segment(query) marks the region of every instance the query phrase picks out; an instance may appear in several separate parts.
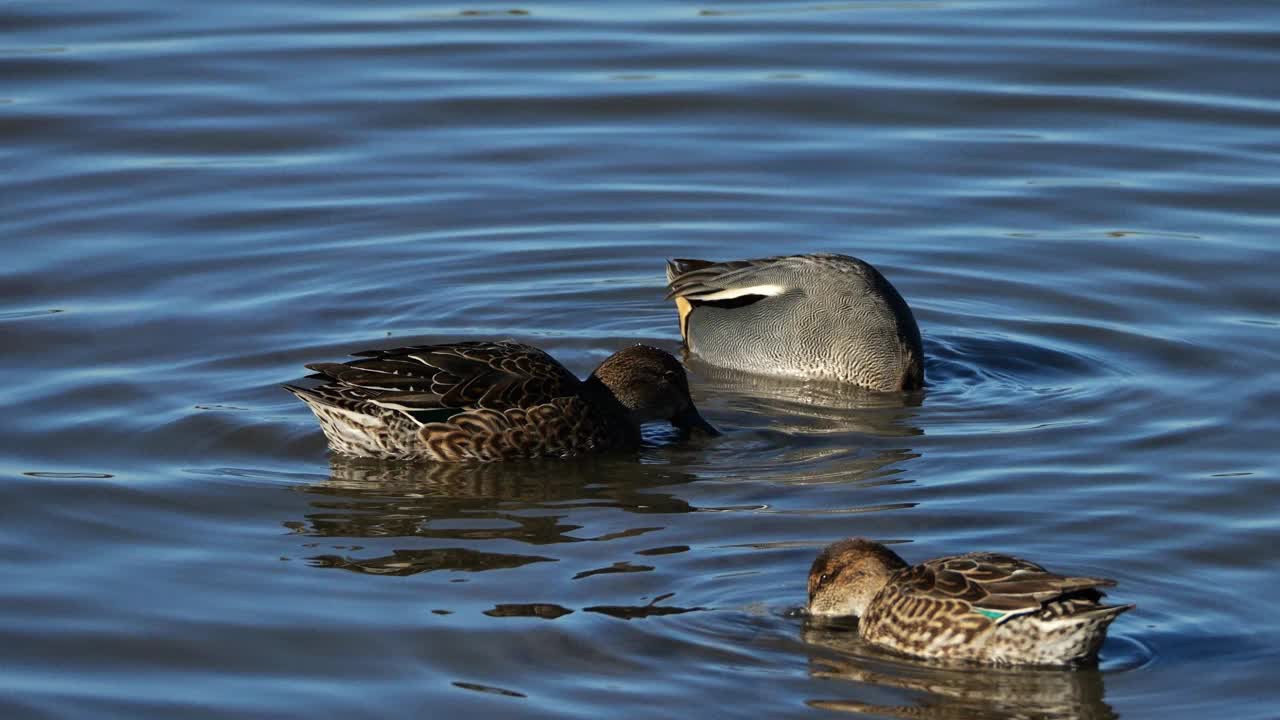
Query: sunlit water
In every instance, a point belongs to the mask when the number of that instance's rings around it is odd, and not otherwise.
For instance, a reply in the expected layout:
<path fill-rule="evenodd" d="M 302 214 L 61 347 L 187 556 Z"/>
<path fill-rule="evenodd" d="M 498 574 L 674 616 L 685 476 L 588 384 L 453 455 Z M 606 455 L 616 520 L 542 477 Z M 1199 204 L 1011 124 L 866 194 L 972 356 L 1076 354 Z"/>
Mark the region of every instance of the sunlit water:
<path fill-rule="evenodd" d="M 404 2 L 9 2 L 0 7 L 0 239 L 0 373 L 0 713 L 7 717 L 643 717 L 803 717 L 852 712 L 915 717 L 1275 717 L 1280 625 L 1275 609 L 1280 362 L 1278 302 L 1280 14 L 1273 4 L 993 2 L 439 5 Z M 850 252 L 878 265 L 916 309 L 928 356 L 928 390 L 910 397 L 801 392 L 697 373 L 694 395 L 723 438 L 682 446 L 658 429 L 640 455 L 477 469 L 331 462 L 310 413 L 278 386 L 350 351 L 399 343 L 510 337 L 540 344 L 582 374 L 610 352 L 636 340 L 676 348 L 675 310 L 661 300 L 665 256 L 732 258 L 804 250 Z M 1115 624 L 1097 669 L 997 672 L 934 668 L 893 658 L 798 618 L 808 564 L 821 544 L 852 534 L 897 541 L 909 560 L 985 548 L 1021 554 L 1059 570 L 1117 577 L 1113 599 L 1138 605 Z"/>

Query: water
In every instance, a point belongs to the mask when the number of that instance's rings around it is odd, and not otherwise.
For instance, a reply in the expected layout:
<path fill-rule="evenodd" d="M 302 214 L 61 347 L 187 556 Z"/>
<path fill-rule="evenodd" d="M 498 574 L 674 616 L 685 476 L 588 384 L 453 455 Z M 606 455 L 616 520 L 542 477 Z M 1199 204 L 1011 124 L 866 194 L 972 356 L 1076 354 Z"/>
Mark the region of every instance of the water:
<path fill-rule="evenodd" d="M 811 2 L 466 4 L 298 2 L 237 3 L 5 3 L 0 51 L 1 218 L 0 389 L 0 709 L 6 717 L 450 717 L 463 712 L 518 717 L 807 717 L 862 712 L 882 717 L 1274 717 L 1280 623 L 1274 614 L 1280 330 L 1276 299 L 1280 16 L 1272 3 L 1120 5 L 1100 2 Z M 723 438 L 683 447 L 659 430 L 639 456 L 481 468 L 380 466 L 329 460 L 311 414 L 278 386 L 350 351 L 400 343 L 511 337 L 540 344 L 583 375 L 610 352 L 636 340 L 676 347 L 675 309 L 661 300 L 665 256 L 730 258 L 809 250 L 849 252 L 877 264 L 911 302 L 924 333 L 929 387 L 922 397 L 810 395 L 698 373 L 694 395 Z M 820 545 L 851 534 L 898 541 L 909 560 L 984 548 L 1022 554 L 1057 570 L 1117 577 L 1114 599 L 1139 605 L 1115 624 L 1097 670 L 988 672 L 937 669 L 892 658 L 798 618 L 808 565 Z"/>

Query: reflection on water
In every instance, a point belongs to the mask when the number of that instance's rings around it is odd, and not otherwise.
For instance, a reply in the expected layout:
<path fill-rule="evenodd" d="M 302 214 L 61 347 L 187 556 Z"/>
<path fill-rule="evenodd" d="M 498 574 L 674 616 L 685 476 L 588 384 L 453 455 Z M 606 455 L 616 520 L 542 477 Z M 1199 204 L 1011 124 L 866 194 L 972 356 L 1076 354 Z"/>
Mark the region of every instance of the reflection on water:
<path fill-rule="evenodd" d="M 335 568 L 376 575 L 396 575 L 401 576 L 440 570 L 476 572 L 512 568 L 538 562 L 553 562 L 553 558 L 537 556 L 484 552 L 463 548 L 444 548 L 427 550 L 396 550 L 389 556 L 360 559 L 334 555 L 318 555 L 308 559 L 314 567 Z"/>
<path fill-rule="evenodd" d="M 925 392 L 891 393 L 870 391 L 863 388 L 818 380 L 800 380 L 763 376 L 714 366 L 694 358 L 688 358 L 688 365 L 696 380 L 696 391 L 716 398 L 730 407 L 753 416 L 755 420 L 770 418 L 772 429 L 779 432 L 816 433 L 836 431 L 882 437 L 909 437 L 923 432 L 911 422 L 915 410 L 925 398 Z"/>
<path fill-rule="evenodd" d="M 491 617 L 534 617 L 546 619 L 555 619 L 571 613 L 574 611 L 558 605 L 546 603 L 499 603 L 489 610 L 485 610 L 484 614 Z"/>
<path fill-rule="evenodd" d="M 666 593 L 643 605 L 603 605 L 584 607 L 582 611 L 588 613 L 596 613 L 624 620 L 638 619 L 676 615 L 705 610 L 701 607 L 682 607 L 657 604 L 671 598 L 675 593 Z M 533 617 L 545 619 L 555 619 L 573 613 L 574 610 L 553 604 L 543 603 L 501 603 L 483 613 L 491 617 Z"/>
<path fill-rule="evenodd" d="M 675 593 L 668 593 L 656 597 L 651 601 L 643 605 L 601 605 L 584 608 L 584 612 L 594 612 L 625 620 L 677 615 L 706 609 L 701 607 L 681 607 L 657 604 L 673 597 Z"/>
<path fill-rule="evenodd" d="M 607 540 L 621 536 L 617 532 L 590 538 L 570 534 L 581 527 L 564 521 L 575 507 L 610 507 L 640 514 L 689 513 L 695 508 L 670 493 L 648 491 L 644 488 L 684 483 L 693 478 L 673 472 L 649 472 L 624 458 L 589 458 L 580 460 L 474 464 L 421 463 L 382 463 L 333 455 L 330 460 L 330 479 L 302 489 L 316 496 L 304 521 L 289 521 L 285 525 L 296 532 L 325 537 L 411 537 L 473 541 L 507 539 L 536 545 Z"/>
<path fill-rule="evenodd" d="M 299 488 L 314 497 L 305 521 L 287 521 L 283 524 L 297 534 L 326 538 L 389 538 L 463 541 L 471 544 L 505 540 L 540 546 L 572 543 L 617 541 L 664 529 L 650 523 L 592 536 L 574 534 L 581 526 L 563 522 L 575 511 L 592 508 L 618 510 L 641 517 L 697 512 L 696 508 L 672 494 L 646 489 L 690 482 L 693 476 L 638 464 L 628 456 L 486 464 L 392 463 L 333 456 L 328 481 Z M 356 557 L 362 546 L 348 543 L 345 554 L 319 554 L 308 558 L 312 567 L 342 569 L 369 575 L 406 576 L 435 571 L 474 572 L 516 569 L 535 563 L 558 562 L 556 557 L 454 547 L 422 549 L 393 549 L 390 554 Z M 661 604 L 675 595 L 669 591 L 641 604 L 583 606 L 580 610 L 626 620 L 687 613 L 705 608 Z M 559 604 L 544 602 L 499 602 L 483 613 L 490 617 L 528 617 L 554 620 L 575 611 Z M 622 559 L 605 566 L 586 569 L 568 576 L 575 581 L 603 576 L 653 572 L 656 566 Z M 635 555 L 666 556 L 688 551 L 687 545 L 637 549 Z"/>
<path fill-rule="evenodd" d="M 433 8 L 416 1 L 226 3 L 120 0 L 110 3 L 1 3 L 0 212 L 0 438 L 0 717 L 362 717 L 383 706 L 414 715 L 583 718 L 698 714 L 746 718 L 832 715 L 832 703 L 884 716 L 1110 717 L 1272 719 L 1279 701 L 1277 587 L 1280 340 L 1275 284 L 1280 4 L 1250 0 L 1230 4 L 1066 2 L 585 2 Z M 312 415 L 279 388 L 309 361 L 364 347 L 508 337 L 545 348 L 581 377 L 612 352 L 639 341 L 675 351 L 680 334 L 663 287 L 666 257 L 743 258 L 816 250 L 863 256 L 893 278 L 923 330 L 928 384 L 922 393 L 882 395 L 691 369 L 694 399 L 722 437 L 679 445 L 661 430 L 636 454 L 577 462 L 474 467 L 330 463 Z M 909 540 L 920 558 L 971 550 L 1009 551 L 1077 574 L 1115 577 L 1133 610 L 1112 627 L 1098 673 L 1001 673 L 932 669 L 800 636 L 800 623 L 766 611 L 803 602 L 807 567 L 822 545 L 850 535 Z"/>
<path fill-rule="evenodd" d="M 866 687 L 864 691 L 842 699 L 812 698 L 805 700 L 811 707 L 889 717 L 952 720 L 988 718 L 1024 718 L 1105 720 L 1119 717 L 1104 700 L 1103 674 L 1095 668 L 1055 669 L 968 667 L 898 659 L 863 642 L 852 628 L 842 630 L 805 624 L 803 640 L 811 646 L 810 673 L 815 678 L 853 682 Z"/>

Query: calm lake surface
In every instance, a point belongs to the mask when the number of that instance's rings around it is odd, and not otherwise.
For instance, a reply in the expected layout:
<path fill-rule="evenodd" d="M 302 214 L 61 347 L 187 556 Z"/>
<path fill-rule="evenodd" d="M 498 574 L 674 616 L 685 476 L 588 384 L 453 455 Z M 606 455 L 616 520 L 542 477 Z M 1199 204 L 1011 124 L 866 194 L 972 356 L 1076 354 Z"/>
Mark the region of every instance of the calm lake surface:
<path fill-rule="evenodd" d="M 822 2 L 440 4 L 407 2 L 46 2 L 0 5 L 0 240 L 0 552 L 0 715 L 9 718 L 691 717 L 1272 718 L 1277 717 L 1280 380 L 1280 51 L 1280 9 L 1274 3 Z M 917 396 L 846 394 L 756 384 L 695 369 L 694 397 L 724 437 L 683 446 L 658 427 L 639 456 L 484 467 L 376 465 L 330 459 L 311 413 L 278 386 L 306 374 L 301 365 L 375 346 L 510 337 L 542 345 L 580 375 L 627 343 L 679 346 L 674 308 L 662 300 L 666 256 L 734 258 L 817 250 L 852 253 L 877 265 L 912 304 L 924 335 L 929 388 Z M 1057 570 L 1117 577 L 1113 599 L 1139 605 L 1114 625 L 1097 669 L 984 672 L 936 668 L 892 658 L 799 618 L 808 566 L 820 545 L 853 534 L 894 541 L 909 560 L 980 549 L 1019 553 Z"/>

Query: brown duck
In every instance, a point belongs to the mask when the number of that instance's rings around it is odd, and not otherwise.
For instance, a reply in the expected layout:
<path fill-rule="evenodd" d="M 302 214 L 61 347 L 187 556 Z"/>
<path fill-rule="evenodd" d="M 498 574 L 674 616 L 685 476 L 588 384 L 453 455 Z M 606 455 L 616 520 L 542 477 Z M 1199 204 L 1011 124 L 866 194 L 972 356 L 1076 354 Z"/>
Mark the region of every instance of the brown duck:
<path fill-rule="evenodd" d="M 425 459 L 448 462 L 509 460 L 542 457 L 565 457 L 638 447 L 641 442 L 640 425 L 648 421 L 667 420 L 677 427 L 716 434 L 694 406 L 683 366 L 667 352 L 640 344 L 611 355 L 584 382 L 539 348 L 513 342 L 462 342 L 449 344 L 415 346 L 355 353 L 359 359 L 344 363 L 320 363 L 307 365 L 323 383 L 315 387 L 284 386 L 306 403 L 316 415 L 333 451 L 347 455 L 389 459 Z"/>
<path fill-rule="evenodd" d="M 939 558 L 911 566 L 887 547 L 861 538 L 840 541 L 826 548 L 812 564 L 808 582 L 808 613 L 816 617 L 857 616 L 859 635 L 867 641 L 907 655 L 995 664 L 1060 665 L 1095 658 L 1110 622 L 1134 605 L 1104 605 L 1100 588 L 1114 586 L 1116 581 L 1104 578 L 1059 576 L 1030 561 L 995 553 L 977 553 Z"/>

